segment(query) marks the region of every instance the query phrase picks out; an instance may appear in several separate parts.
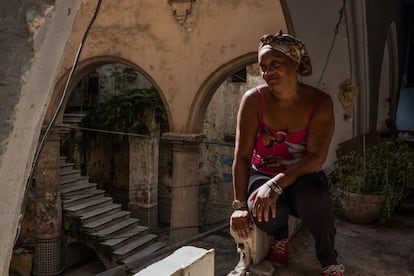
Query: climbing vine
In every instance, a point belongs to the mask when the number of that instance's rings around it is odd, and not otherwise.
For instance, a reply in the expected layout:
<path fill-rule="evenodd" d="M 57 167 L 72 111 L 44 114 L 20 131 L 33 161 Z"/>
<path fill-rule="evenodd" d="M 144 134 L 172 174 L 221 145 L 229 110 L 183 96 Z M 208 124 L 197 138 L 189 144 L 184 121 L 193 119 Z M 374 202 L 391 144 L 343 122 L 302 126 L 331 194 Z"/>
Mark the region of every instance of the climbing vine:
<path fill-rule="evenodd" d="M 124 136 L 113 134 L 103 134 L 94 130 L 101 130 L 130 133 L 148 135 L 157 127 L 162 132 L 168 131 L 168 124 L 167 115 L 162 101 L 155 88 L 137 88 L 138 73 L 132 69 L 122 65 L 114 64 L 111 76 L 114 84 L 114 91 L 109 94 L 102 94 L 97 106 L 89 110 L 86 116 L 82 121 L 79 126 L 85 128 L 80 132 L 76 130 L 72 130 L 66 138 L 62 142 L 62 153 L 69 156 L 77 149 L 84 154 L 89 150 L 91 141 L 99 136 L 104 139 L 108 139 L 110 143 L 114 143 L 121 142 Z"/>
<path fill-rule="evenodd" d="M 161 129 L 165 129 L 167 126 L 167 122 L 166 113 L 162 102 L 156 90 L 152 88 L 148 89 L 129 89 L 118 95 L 107 96 L 96 108 L 91 110 L 81 123 L 83 127 L 107 130 L 138 133 L 143 134 L 148 134 L 149 129 L 148 128 L 148 115 L 150 111 L 154 112 L 156 121 L 160 123 Z"/>
<path fill-rule="evenodd" d="M 111 76 L 114 81 L 114 92 L 109 95 L 104 95 L 95 109 L 90 110 L 88 114 L 84 119 L 82 123 L 83 127 L 125 132 L 131 131 L 135 133 L 148 134 L 148 124 L 150 119 L 148 116 L 151 111 L 155 114 L 155 118 L 160 125 L 161 129 L 167 128 L 167 118 L 163 103 L 157 92 L 153 87 L 149 88 L 136 88 L 138 73 L 132 69 L 115 63 Z"/>

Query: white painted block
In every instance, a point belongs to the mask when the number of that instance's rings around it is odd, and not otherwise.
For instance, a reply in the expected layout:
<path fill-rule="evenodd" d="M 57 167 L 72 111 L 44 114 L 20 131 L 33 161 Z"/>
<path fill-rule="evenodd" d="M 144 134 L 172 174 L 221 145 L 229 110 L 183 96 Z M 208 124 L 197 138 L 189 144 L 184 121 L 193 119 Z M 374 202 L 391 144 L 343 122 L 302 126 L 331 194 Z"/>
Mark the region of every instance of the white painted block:
<path fill-rule="evenodd" d="M 270 239 L 269 235 L 264 232 L 254 225 L 252 232 L 251 250 L 252 263 L 257 264 L 261 262 L 267 255 L 269 250 L 270 243 Z"/>
<path fill-rule="evenodd" d="M 177 250 L 167 257 L 155 263 L 135 274 L 134 276 L 152 276 L 156 275 L 169 276 L 190 276 L 194 275 L 201 276 L 214 276 L 214 249 L 208 250 L 191 246 L 184 246 Z"/>

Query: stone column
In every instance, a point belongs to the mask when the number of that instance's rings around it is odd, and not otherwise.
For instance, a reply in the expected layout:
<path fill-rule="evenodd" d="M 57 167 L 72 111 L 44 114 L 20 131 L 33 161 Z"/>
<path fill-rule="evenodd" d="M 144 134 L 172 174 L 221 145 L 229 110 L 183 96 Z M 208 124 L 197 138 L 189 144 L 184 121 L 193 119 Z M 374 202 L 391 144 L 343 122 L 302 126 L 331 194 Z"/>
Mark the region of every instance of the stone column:
<path fill-rule="evenodd" d="M 131 212 L 132 216 L 140 219 L 140 224 L 146 225 L 151 229 L 158 227 L 158 181 L 159 147 L 160 131 L 153 131 L 150 138 L 144 137 L 129 137 L 129 192 L 129 201 L 128 208 Z"/>
<path fill-rule="evenodd" d="M 198 134 L 186 134 L 168 133 L 163 136 L 172 142 L 172 152 L 173 156 L 172 173 L 171 196 L 170 242 L 176 242 L 181 241 L 198 234 L 199 214 L 199 208 L 198 204 L 199 194 L 198 178 L 199 156 L 199 145 L 204 135 Z"/>
<path fill-rule="evenodd" d="M 35 237 L 34 270 L 34 275 L 58 275 L 62 273 L 64 266 L 63 262 L 62 217 L 62 209 L 60 193 L 60 157 L 59 150 L 60 142 L 59 131 L 53 129 L 45 142 L 35 169 L 34 180 L 32 188 L 32 192 L 35 198 Z"/>

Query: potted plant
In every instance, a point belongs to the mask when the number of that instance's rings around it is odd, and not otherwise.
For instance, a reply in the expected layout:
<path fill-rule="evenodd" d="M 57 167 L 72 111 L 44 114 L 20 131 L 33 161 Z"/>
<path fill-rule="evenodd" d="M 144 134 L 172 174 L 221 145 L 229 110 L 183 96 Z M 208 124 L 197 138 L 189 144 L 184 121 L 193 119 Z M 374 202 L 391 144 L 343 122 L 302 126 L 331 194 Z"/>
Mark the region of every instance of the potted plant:
<path fill-rule="evenodd" d="M 368 223 L 376 219 L 383 223 L 390 219 L 394 213 L 396 208 L 401 202 L 407 191 L 407 180 L 412 178 L 413 162 L 413 151 L 408 145 L 398 138 L 376 139 L 372 139 L 368 142 L 365 135 L 359 143 L 354 141 L 352 150 L 344 151 L 338 151 L 337 159 L 335 162 L 335 169 L 328 177 L 333 197 L 342 214 L 353 223 Z"/>

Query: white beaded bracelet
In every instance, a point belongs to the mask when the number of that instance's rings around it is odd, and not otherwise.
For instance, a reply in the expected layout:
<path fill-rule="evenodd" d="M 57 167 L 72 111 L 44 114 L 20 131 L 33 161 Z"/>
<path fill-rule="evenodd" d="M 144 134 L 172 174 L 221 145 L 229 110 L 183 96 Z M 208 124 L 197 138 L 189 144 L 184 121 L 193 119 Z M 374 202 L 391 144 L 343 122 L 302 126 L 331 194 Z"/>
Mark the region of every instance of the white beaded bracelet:
<path fill-rule="evenodd" d="M 283 191 L 283 190 L 278 184 L 276 180 L 270 179 L 270 180 L 266 182 L 267 186 L 269 187 L 279 195 L 281 195 Z"/>

